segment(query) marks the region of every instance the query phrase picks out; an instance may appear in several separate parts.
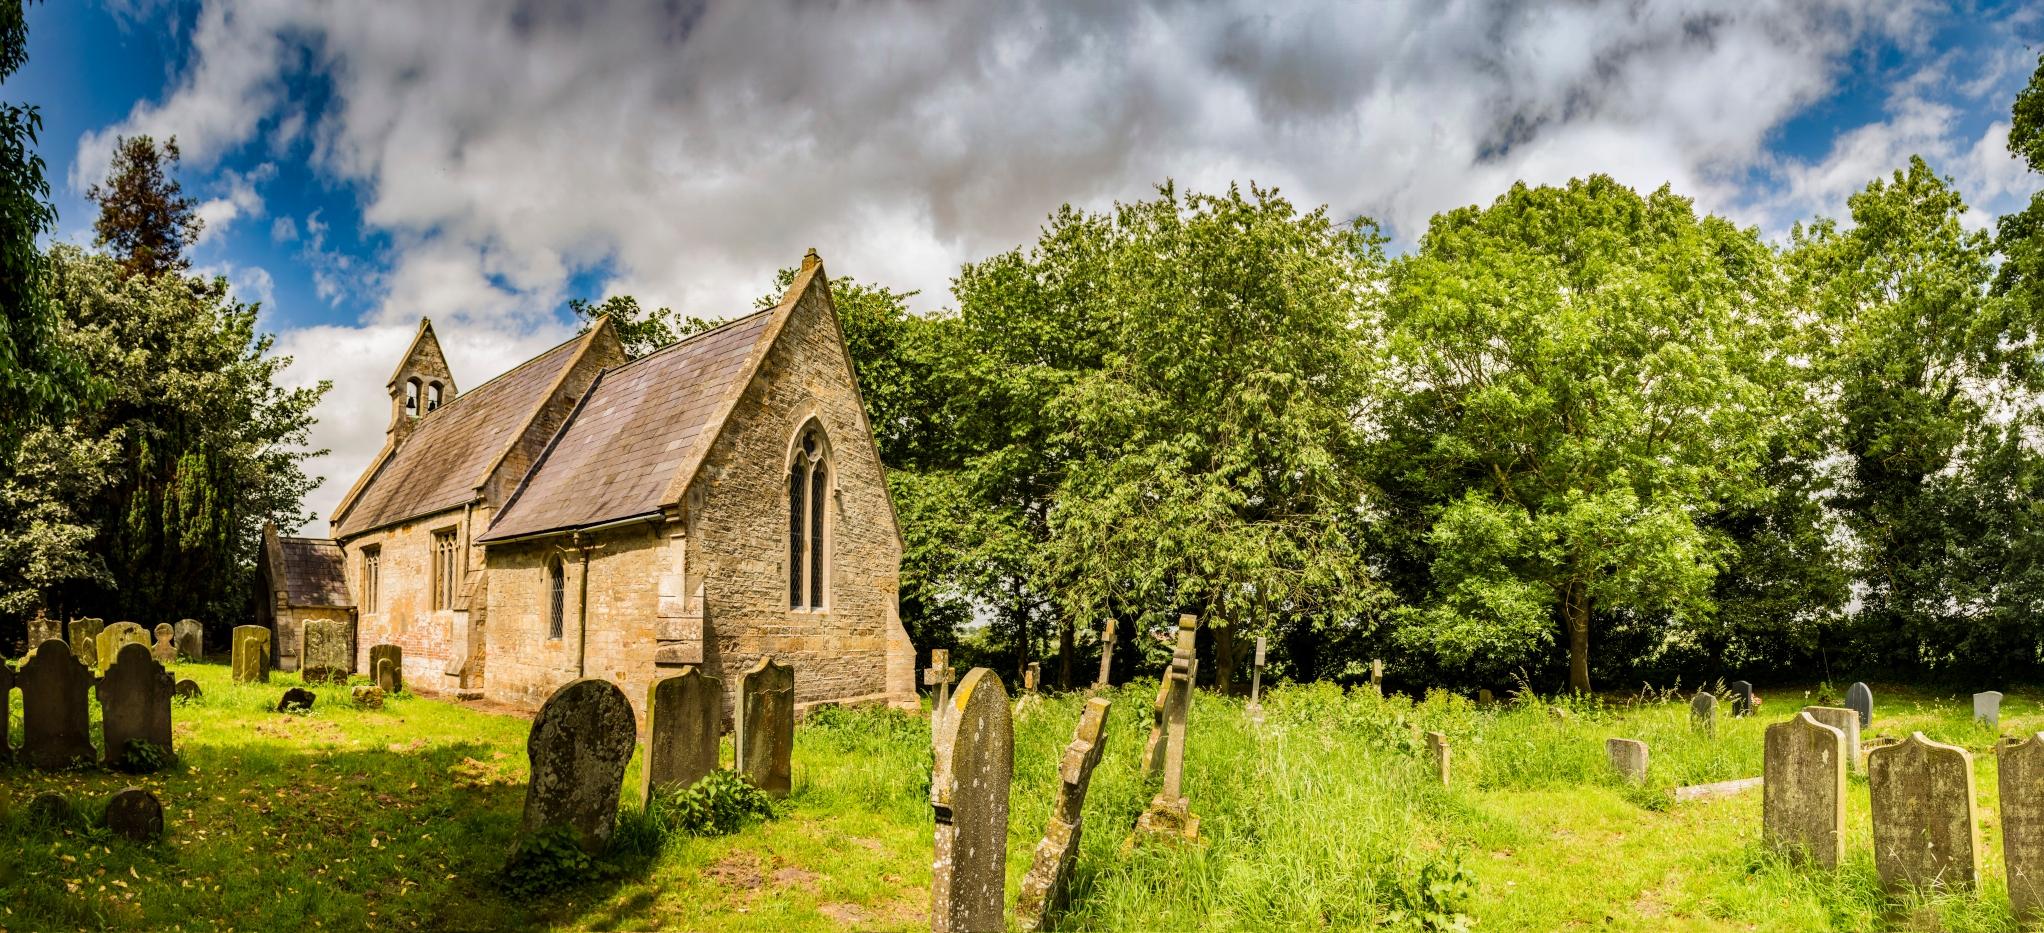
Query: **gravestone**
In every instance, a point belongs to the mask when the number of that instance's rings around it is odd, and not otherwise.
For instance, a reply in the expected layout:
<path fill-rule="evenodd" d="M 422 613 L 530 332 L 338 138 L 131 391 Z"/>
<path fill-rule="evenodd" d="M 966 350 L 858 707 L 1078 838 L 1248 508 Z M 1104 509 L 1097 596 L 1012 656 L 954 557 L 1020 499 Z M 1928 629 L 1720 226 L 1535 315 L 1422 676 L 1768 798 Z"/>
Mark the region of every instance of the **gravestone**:
<path fill-rule="evenodd" d="M 1185 746 L 1196 668 L 1193 640 L 1197 618 L 1187 615 L 1181 617 L 1179 646 L 1164 680 L 1165 696 L 1163 707 L 1163 740 L 1161 751 L 1162 788 L 1138 820 L 1130 844 L 1139 836 L 1178 837 L 1189 840 L 1198 838 L 1199 818 L 1189 810 L 1189 800 L 1182 792 Z"/>
<path fill-rule="evenodd" d="M 550 696 L 537 715 L 528 737 L 529 779 L 520 835 L 528 840 L 556 830 L 565 830 L 586 852 L 599 853 L 606 846 L 614 828 L 624 773 L 636 743 L 636 717 L 628 698 L 616 684 L 600 678 L 582 678 L 566 684 Z"/>
<path fill-rule="evenodd" d="M 772 796 L 785 797 L 791 790 L 792 735 L 794 727 L 795 672 L 791 666 L 776 663 L 768 655 L 741 676 L 739 702 L 735 726 L 735 760 L 738 773 Z"/>
<path fill-rule="evenodd" d="M 968 672 L 959 685 L 937 741 L 930 794 L 935 824 L 932 925 L 934 933 L 975 933 L 1004 930 L 1006 850 L 1010 782 L 1013 770 L 1013 738 L 1011 713 L 1001 680 L 989 669 L 976 668 Z"/>
<path fill-rule="evenodd" d="M 1639 740 L 1620 738 L 1608 738 L 1606 744 L 1608 758 L 1613 768 L 1627 781 L 1636 784 L 1645 784 L 1648 777 L 1649 749 L 1646 743 Z"/>
<path fill-rule="evenodd" d="M 1891 890 L 1938 887 L 1967 891 L 1977 885 L 1979 841 L 1972 759 L 1966 749 L 1929 740 L 1922 732 L 1915 732 L 1905 741 L 1872 749 L 1867 764 L 1876 867 L 1883 885 Z"/>
<path fill-rule="evenodd" d="M 1160 681 L 1159 690 L 1152 711 L 1152 732 L 1146 744 L 1142 763 L 1146 776 L 1155 777 L 1163 772 L 1169 744 L 1169 727 L 1173 690 L 1172 674 L 1183 670 L 1188 686 L 1196 674 L 1196 645 L 1197 616 L 1181 613 L 1176 634 L 1176 642 L 1167 675 Z M 1188 689 L 1184 701 L 1189 707 L 1190 693 Z"/>
<path fill-rule="evenodd" d="M 11 715 L 12 690 L 15 680 L 15 671 L 6 663 L 0 660 L 0 766 L 4 766 L 12 761 L 13 755 L 11 740 Z"/>
<path fill-rule="evenodd" d="M 163 810 L 159 800 L 147 790 L 135 787 L 127 787 L 115 793 L 108 801 L 101 822 L 109 831 L 132 841 L 147 842 L 161 838 L 164 826 Z"/>
<path fill-rule="evenodd" d="M 173 678 L 155 659 L 150 650 L 138 644 L 128 643 L 123 645 L 96 689 L 102 712 L 102 765 L 108 768 L 140 768 L 152 760 L 130 752 L 130 744 L 152 746 L 160 756 L 159 761 L 168 761 L 172 753 L 171 701 L 174 687 Z"/>
<path fill-rule="evenodd" d="M 261 626 L 245 625 L 233 629 L 232 646 L 232 680 L 237 683 L 269 682 L 271 633 L 269 629 Z"/>
<path fill-rule="evenodd" d="M 312 619 L 302 623 L 302 643 L 299 661 L 302 679 L 308 683 L 331 682 L 344 683 L 353 671 L 354 652 L 348 621 L 332 619 Z"/>
<path fill-rule="evenodd" d="M 187 701 L 199 699 L 203 694 L 199 685 L 191 679 L 184 679 L 178 681 L 174 689 L 174 695 Z"/>
<path fill-rule="evenodd" d="M 371 647 L 368 654 L 369 671 L 375 679 L 377 685 L 392 696 L 404 691 L 403 658 L 402 646 L 393 644 L 380 644 Z M 389 661 L 390 673 L 387 678 L 382 668 L 385 661 Z"/>
<path fill-rule="evenodd" d="M 1495 701 L 1493 691 L 1488 688 L 1481 688 L 1477 693 L 1477 702 L 1480 707 L 1489 707 L 1494 705 Z"/>
<path fill-rule="evenodd" d="M 316 700 L 316 695 L 313 691 L 300 687 L 292 687 L 285 691 L 275 709 L 279 712 L 306 712 L 312 709 Z"/>
<path fill-rule="evenodd" d="M 1088 699 L 1071 743 L 1066 748 L 1059 768 L 1060 785 L 1046 833 L 1036 846 L 1031 867 L 1023 881 L 1016 907 L 1017 923 L 1024 930 L 1051 930 L 1067 904 L 1070 876 L 1077 857 L 1082 834 L 1083 806 L 1093 772 L 1103 752 L 1111 701 L 1101 696 Z"/>
<path fill-rule="evenodd" d="M 1716 725 L 1718 700 L 1716 696 L 1706 690 L 1699 690 L 1690 704 L 1692 728 L 1714 738 Z"/>
<path fill-rule="evenodd" d="M 105 627 L 105 622 L 99 618 L 72 619 L 67 641 L 76 660 L 96 670 L 98 666 L 98 636 Z"/>
<path fill-rule="evenodd" d="M 1770 847 L 1787 856 L 1808 860 L 1823 868 L 1836 868 L 1842 858 L 1846 784 L 1845 735 L 1800 711 L 1793 719 L 1768 726 L 1765 731 L 1763 781 L 1763 838 Z"/>
<path fill-rule="evenodd" d="M 123 621 L 104 627 L 96 638 L 96 672 L 103 675 L 118 657 L 121 648 L 128 644 L 138 644 L 146 650 L 150 647 L 149 631 L 134 622 Z"/>
<path fill-rule="evenodd" d="M 1436 769 L 1440 784 L 1445 788 L 1450 786 L 1450 761 L 1451 749 L 1444 733 L 1434 731 L 1426 733 L 1427 744 Z"/>
<path fill-rule="evenodd" d="M 1734 717 L 1744 717 L 1752 715 L 1754 711 L 1754 692 L 1751 683 L 1743 680 L 1736 680 L 1729 685 L 1729 689 L 1732 695 L 1732 711 Z"/>
<path fill-rule="evenodd" d="M 167 623 L 159 623 L 153 630 L 154 642 L 151 647 L 152 654 L 158 663 L 166 666 L 175 663 L 177 657 L 173 627 Z"/>
<path fill-rule="evenodd" d="M 954 676 L 947 649 L 932 649 L 930 653 L 930 667 L 924 671 L 924 684 L 933 688 L 933 700 L 931 716 L 931 730 L 933 742 L 949 705 L 949 699 Z"/>
<path fill-rule="evenodd" d="M 386 692 L 376 685 L 358 685 L 351 688 L 350 697 L 352 702 L 357 708 L 369 710 L 379 710 L 385 707 Z"/>
<path fill-rule="evenodd" d="M 1382 696 L 1382 683 L 1384 667 L 1383 662 L 1379 659 L 1372 659 L 1370 673 L 1370 681 L 1373 690 Z"/>
<path fill-rule="evenodd" d="M 2001 821 L 2008 889 L 2017 922 L 2021 925 L 2044 917 L 2044 734 L 2033 733 L 2021 740 L 2006 740 L 1997 747 Z"/>
<path fill-rule="evenodd" d="M 1836 707 L 1809 706 L 1802 710 L 1820 723 L 1840 730 L 1845 737 L 1847 770 L 1857 772 L 1860 768 L 1860 730 L 1857 712 L 1848 708 Z"/>
<path fill-rule="evenodd" d="M 63 636 L 61 620 L 49 618 L 44 611 L 39 609 L 34 617 L 27 621 L 27 641 L 25 645 L 26 652 L 31 652 L 43 642 L 54 639 L 62 640 Z"/>
<path fill-rule="evenodd" d="M 1266 634 L 1259 633 L 1256 640 L 1252 672 L 1252 694 L 1248 707 L 1253 710 L 1260 710 L 1260 683 L 1265 663 L 1267 638 Z"/>
<path fill-rule="evenodd" d="M 93 683 L 92 671 L 73 657 L 68 644 L 53 639 L 38 647 L 30 661 L 14 676 L 22 695 L 24 734 L 22 753 L 32 767 L 45 770 L 63 769 L 93 760 L 89 711 L 89 692 Z"/>
<path fill-rule="evenodd" d="M 68 798 L 57 792 L 44 791 L 32 798 L 26 808 L 26 820 L 32 825 L 48 828 L 66 827 L 73 824 L 76 814 Z"/>
<path fill-rule="evenodd" d="M 1973 695 L 1973 703 L 1974 719 L 1983 722 L 1990 728 L 1999 728 L 2000 706 L 2004 695 L 1997 691 L 1988 691 Z"/>
<path fill-rule="evenodd" d="M 1024 671 L 1023 684 L 1023 692 L 1032 694 L 1038 692 L 1040 681 L 1040 673 L 1041 667 L 1040 662 L 1031 661 L 1027 664 Z"/>
<path fill-rule="evenodd" d="M 722 719 L 721 704 L 723 693 L 721 679 L 706 675 L 696 666 L 687 666 L 677 675 L 658 680 L 649 687 L 647 703 L 648 728 L 640 791 L 642 801 L 652 801 L 660 791 L 688 788 L 717 768 Z"/>
<path fill-rule="evenodd" d="M 1859 715 L 1861 730 L 1871 729 L 1873 721 L 1873 697 L 1867 685 L 1862 682 L 1856 682 L 1848 688 L 1844 704 L 1845 707 L 1855 710 Z"/>
<path fill-rule="evenodd" d="M 191 619 L 180 619 L 174 626 L 174 641 L 178 655 L 185 659 L 195 661 L 204 659 L 203 638 L 203 627 L 198 621 Z"/>

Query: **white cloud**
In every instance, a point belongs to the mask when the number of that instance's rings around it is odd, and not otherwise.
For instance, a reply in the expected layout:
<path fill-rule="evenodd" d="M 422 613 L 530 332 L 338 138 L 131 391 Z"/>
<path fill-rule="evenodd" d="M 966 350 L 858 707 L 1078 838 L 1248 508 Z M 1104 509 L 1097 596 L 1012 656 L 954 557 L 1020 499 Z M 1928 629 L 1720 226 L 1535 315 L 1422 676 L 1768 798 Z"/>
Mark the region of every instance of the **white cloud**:
<path fill-rule="evenodd" d="M 274 177 L 276 170 L 274 163 L 265 163 L 245 173 L 229 170 L 221 174 L 221 185 L 225 190 L 222 195 L 200 203 L 193 211 L 203 223 L 197 243 L 202 244 L 219 237 L 233 221 L 243 217 L 260 218 L 265 212 L 263 200 L 255 187 Z"/>
<path fill-rule="evenodd" d="M 272 225 L 271 236 L 274 241 L 281 243 L 286 243 L 296 240 L 298 236 L 297 228 L 293 218 L 287 215 L 277 217 Z"/>

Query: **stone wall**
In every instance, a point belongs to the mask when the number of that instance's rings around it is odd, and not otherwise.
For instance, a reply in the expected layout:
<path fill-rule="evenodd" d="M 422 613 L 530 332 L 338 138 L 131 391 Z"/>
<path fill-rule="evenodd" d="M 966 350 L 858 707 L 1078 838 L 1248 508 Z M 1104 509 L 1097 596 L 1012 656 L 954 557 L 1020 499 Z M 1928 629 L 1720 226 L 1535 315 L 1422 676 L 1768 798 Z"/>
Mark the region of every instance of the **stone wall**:
<path fill-rule="evenodd" d="M 288 607 L 276 610 L 272 641 L 273 663 L 280 671 L 295 671 L 299 669 L 303 652 L 302 646 L 304 623 L 315 620 L 326 619 L 350 622 L 354 619 L 353 609 L 325 607 Z"/>
<path fill-rule="evenodd" d="M 367 670 L 369 649 L 378 644 L 396 644 L 403 648 L 404 678 L 408 689 L 420 693 L 452 692 L 460 687 L 459 679 L 444 672 L 457 652 L 456 637 L 465 637 L 467 612 L 432 609 L 432 533 L 451 527 L 457 529 L 460 558 L 471 570 L 480 551 L 467 548 L 471 538 L 463 510 L 458 508 L 435 513 L 366 533 L 343 542 L 349 588 L 357 603 L 356 670 Z M 363 551 L 369 547 L 381 547 L 376 612 L 358 611 L 367 606 L 363 575 Z"/>
<path fill-rule="evenodd" d="M 587 548 L 578 547 L 571 535 L 497 545 L 489 549 L 488 625 L 485 634 L 489 663 L 484 688 L 488 699 L 528 708 L 537 708 L 561 685 L 583 676 L 606 678 L 622 686 L 643 721 L 646 692 L 655 676 L 655 591 L 664 552 L 649 523 L 620 526 L 583 535 Z M 563 559 L 563 637 L 550 638 L 548 614 L 550 594 L 545 560 L 555 553 Z"/>

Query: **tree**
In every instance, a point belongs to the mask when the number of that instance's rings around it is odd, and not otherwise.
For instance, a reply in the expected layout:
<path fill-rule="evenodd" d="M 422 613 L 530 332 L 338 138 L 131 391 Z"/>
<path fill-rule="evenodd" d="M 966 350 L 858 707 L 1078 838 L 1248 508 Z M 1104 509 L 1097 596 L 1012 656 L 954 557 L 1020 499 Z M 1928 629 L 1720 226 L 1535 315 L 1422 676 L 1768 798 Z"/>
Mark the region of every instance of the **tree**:
<path fill-rule="evenodd" d="M 570 299 L 568 308 L 578 322 L 578 333 L 589 331 L 601 317 L 609 316 L 628 358 L 636 359 L 683 338 L 713 328 L 717 324 L 693 317 L 684 320 L 669 307 L 645 310 L 634 296 L 618 295 L 596 302 L 580 299 Z"/>
<path fill-rule="evenodd" d="M 1570 684 L 1577 692 L 1590 690 L 1592 626 L 1623 614 L 1656 613 L 1675 624 L 1708 616 L 1713 580 L 1726 559 L 1725 538 L 1702 521 L 1729 504 L 1756 502 L 1767 488 L 1757 473 L 1768 452 L 1774 405 L 1758 357 L 1768 346 L 1762 324 L 1779 291 L 1772 255 L 1754 232 L 1693 211 L 1691 203 L 1664 188 L 1645 198 L 1602 175 L 1557 188 L 1516 185 L 1488 208 L 1467 207 L 1436 216 L 1414 254 L 1392 265 L 1386 308 L 1392 363 L 1379 453 L 1394 520 L 1424 527 L 1426 592 L 1397 613 L 1400 642 L 1452 665 L 1486 664 L 1494 674 L 1537 658 L 1560 628 L 1566 635 Z"/>
<path fill-rule="evenodd" d="M 195 213 L 194 202 L 183 194 L 181 184 L 167 172 L 182 157 L 174 136 L 159 147 L 151 136 L 118 137 L 107 180 L 91 185 L 86 196 L 99 206 L 95 245 L 111 249 L 130 274 L 156 276 L 168 272 L 182 273 L 191 266 L 185 250 L 196 242 L 204 223 Z"/>

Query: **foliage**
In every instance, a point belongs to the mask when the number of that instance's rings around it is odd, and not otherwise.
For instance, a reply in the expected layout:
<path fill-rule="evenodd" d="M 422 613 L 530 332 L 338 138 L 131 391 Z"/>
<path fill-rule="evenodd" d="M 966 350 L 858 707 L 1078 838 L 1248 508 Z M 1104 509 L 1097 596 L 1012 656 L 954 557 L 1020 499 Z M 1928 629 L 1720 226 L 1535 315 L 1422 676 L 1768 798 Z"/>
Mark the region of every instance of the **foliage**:
<path fill-rule="evenodd" d="M 546 897 L 587 884 L 607 874 L 605 865 L 580 848 L 571 831 L 561 826 L 524 837 L 512 853 L 497 879 L 498 886 L 508 895 L 520 899 Z"/>
<path fill-rule="evenodd" d="M 578 323 L 578 333 L 586 332 L 601 318 L 608 316 L 628 357 L 636 359 L 683 338 L 713 328 L 716 324 L 692 316 L 684 319 L 669 307 L 644 309 L 635 297 L 628 295 L 615 295 L 594 303 L 585 299 L 572 299 L 568 302 L 569 310 Z"/>
<path fill-rule="evenodd" d="M 774 814 L 772 800 L 761 790 L 733 771 L 718 769 L 688 787 L 676 789 L 658 797 L 653 803 L 652 811 L 666 831 L 701 837 L 731 835 L 752 822 L 771 818 Z"/>
<path fill-rule="evenodd" d="M 174 136 L 159 146 L 151 136 L 117 137 L 107 180 L 90 185 L 86 196 L 98 206 L 100 214 L 95 222 L 95 245 L 109 248 L 128 273 L 152 277 L 189 270 L 191 262 L 185 251 L 196 241 L 204 223 L 170 171 L 182 156 Z"/>
<path fill-rule="evenodd" d="M 1458 856 L 1445 859 L 1419 858 L 1416 868 L 1409 868 L 1395 876 L 1386 896 L 1390 909 L 1388 918 L 1395 928 L 1438 933 L 1463 933 L 1473 928 L 1473 920 L 1465 913 L 1477 893 L 1475 879 Z"/>
<path fill-rule="evenodd" d="M 174 764 L 176 760 L 170 750 L 157 744 L 136 739 L 129 739 L 125 744 L 116 764 L 120 770 L 132 773 L 149 773 L 159 771 Z"/>

